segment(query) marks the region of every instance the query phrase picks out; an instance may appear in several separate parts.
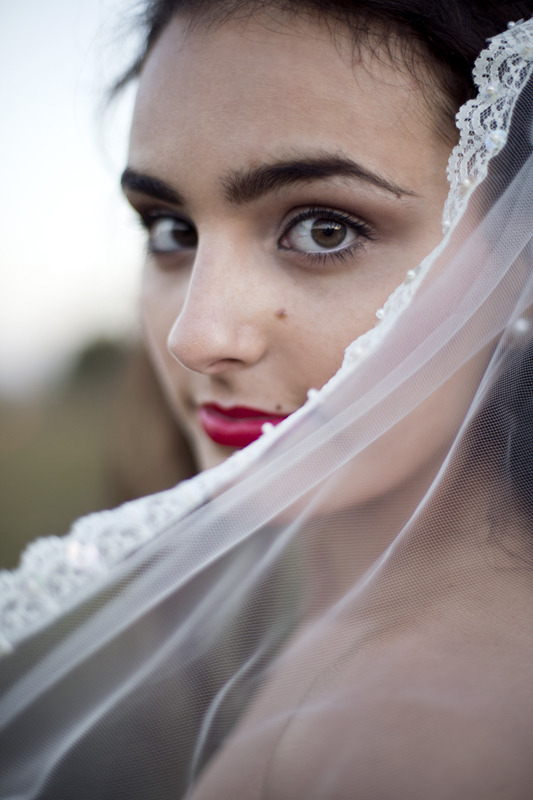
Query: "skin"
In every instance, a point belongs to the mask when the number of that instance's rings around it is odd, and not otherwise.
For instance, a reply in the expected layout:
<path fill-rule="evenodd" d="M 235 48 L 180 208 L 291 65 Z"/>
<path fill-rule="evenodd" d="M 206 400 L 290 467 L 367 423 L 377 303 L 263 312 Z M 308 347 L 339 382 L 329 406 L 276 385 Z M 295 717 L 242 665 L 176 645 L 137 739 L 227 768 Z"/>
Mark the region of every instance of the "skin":
<path fill-rule="evenodd" d="M 346 345 L 376 323 L 375 313 L 405 276 L 441 238 L 440 217 L 448 187 L 444 171 L 451 146 L 439 134 L 428 110 L 425 96 L 414 78 L 382 53 L 379 59 L 365 52 L 354 57 L 352 45 L 340 32 L 334 43 L 330 32 L 310 22 L 253 19 L 206 30 L 200 24 L 187 34 L 187 21 L 176 19 L 169 24 L 143 68 L 132 128 L 128 171 L 124 181 L 126 196 L 148 224 L 152 246 L 171 250 L 147 254 L 142 293 L 142 314 L 150 351 L 169 401 L 186 432 L 201 469 L 223 461 L 232 450 L 212 442 L 199 424 L 197 409 L 202 403 L 259 408 L 271 413 L 288 414 L 304 403 L 308 389 L 322 386 L 339 368 Z M 257 169 L 295 162 L 312 162 L 312 175 L 280 185 L 279 175 L 261 195 L 236 191 Z M 344 239 L 334 253 L 328 242 L 318 245 L 298 216 L 302 214 L 337 224 Z M 359 167 L 317 176 L 317 161 L 352 161 Z M 185 230 L 187 246 L 177 249 L 171 233 L 175 218 Z M 140 175 L 155 179 L 180 198 L 164 193 Z"/>

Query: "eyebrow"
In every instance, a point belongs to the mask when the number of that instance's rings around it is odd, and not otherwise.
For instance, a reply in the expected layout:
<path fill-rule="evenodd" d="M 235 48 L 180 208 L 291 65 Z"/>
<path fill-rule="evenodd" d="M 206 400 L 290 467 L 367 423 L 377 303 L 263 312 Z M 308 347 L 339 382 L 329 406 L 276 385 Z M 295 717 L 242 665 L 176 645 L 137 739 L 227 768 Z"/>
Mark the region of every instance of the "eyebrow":
<path fill-rule="evenodd" d="M 137 171 L 128 167 L 123 171 L 120 182 L 123 191 L 127 190 L 141 193 L 174 205 L 185 205 L 183 198 L 175 189 L 165 182 L 157 178 Z"/>
<path fill-rule="evenodd" d="M 321 154 L 311 157 L 279 161 L 245 169 L 231 171 L 221 179 L 225 198 L 232 205 L 243 205 L 287 186 L 310 182 L 333 177 L 351 178 L 371 185 L 399 197 L 403 196 L 420 197 L 417 193 L 398 185 L 367 169 L 353 160 L 343 156 Z M 185 201 L 179 192 L 161 179 L 137 171 L 128 167 L 124 171 L 121 177 L 121 185 L 123 190 L 135 191 L 175 205 L 184 206 Z"/>
<path fill-rule="evenodd" d="M 332 177 L 341 177 L 355 179 L 391 193 L 397 197 L 404 196 L 419 197 L 416 193 L 387 180 L 345 156 L 325 154 L 319 154 L 308 158 L 282 161 L 242 170 L 231 171 L 222 181 L 226 199 L 231 203 L 237 205 L 249 202 L 286 186 L 314 181 Z"/>

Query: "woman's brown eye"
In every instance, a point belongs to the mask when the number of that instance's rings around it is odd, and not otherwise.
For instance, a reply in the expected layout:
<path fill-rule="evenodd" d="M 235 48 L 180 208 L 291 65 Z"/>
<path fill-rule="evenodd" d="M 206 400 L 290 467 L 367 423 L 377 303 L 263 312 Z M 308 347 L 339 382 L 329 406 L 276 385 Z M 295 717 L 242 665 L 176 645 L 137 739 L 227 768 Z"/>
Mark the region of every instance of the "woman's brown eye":
<path fill-rule="evenodd" d="M 294 222 L 281 239 L 280 244 L 283 248 L 309 254 L 316 254 L 340 251 L 349 248 L 361 238 L 365 236 L 364 224 L 356 220 L 352 222 L 333 217 L 331 218 L 314 214 Z"/>
<path fill-rule="evenodd" d="M 335 248 L 341 245 L 345 239 L 347 234 L 346 225 L 328 220 L 317 220 L 312 222 L 311 233 L 313 241 L 321 247 L 328 248 Z"/>
<path fill-rule="evenodd" d="M 187 222 L 171 217 L 159 217 L 150 223 L 148 244 L 150 252 L 159 253 L 167 253 L 196 248 L 197 243 L 197 234 L 195 229 Z"/>

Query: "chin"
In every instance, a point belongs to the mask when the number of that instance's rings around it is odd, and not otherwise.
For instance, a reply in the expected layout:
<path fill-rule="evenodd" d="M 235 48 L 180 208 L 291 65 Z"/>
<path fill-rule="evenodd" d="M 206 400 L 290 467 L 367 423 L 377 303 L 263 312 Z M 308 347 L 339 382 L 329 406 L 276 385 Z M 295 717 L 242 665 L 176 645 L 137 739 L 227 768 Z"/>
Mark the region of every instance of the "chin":
<path fill-rule="evenodd" d="M 192 444 L 193 452 L 200 472 L 218 465 L 223 462 L 234 452 L 236 448 L 220 445 L 214 442 L 205 433 L 201 432 L 193 436 Z"/>

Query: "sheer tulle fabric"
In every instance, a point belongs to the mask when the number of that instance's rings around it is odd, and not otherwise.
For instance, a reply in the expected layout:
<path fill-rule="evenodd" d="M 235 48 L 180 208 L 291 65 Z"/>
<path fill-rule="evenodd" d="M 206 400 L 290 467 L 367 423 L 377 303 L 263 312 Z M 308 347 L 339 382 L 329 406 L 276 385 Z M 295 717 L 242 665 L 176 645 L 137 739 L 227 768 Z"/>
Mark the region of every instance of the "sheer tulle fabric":
<path fill-rule="evenodd" d="M 490 162 L 488 175 L 469 197 L 467 210 L 448 237 L 406 311 L 398 316 L 376 348 L 255 459 L 244 474 L 186 516 L 162 526 L 155 536 L 105 574 L 95 577 L 85 597 L 21 643 L 1 664 L 0 795 L 7 798 L 177 798 L 191 791 L 193 796 L 338 798 L 351 772 L 362 797 L 380 750 L 401 797 L 408 796 L 420 762 L 435 750 L 448 751 L 451 774 L 458 760 L 446 726 L 448 709 L 459 704 L 472 731 L 472 757 L 497 776 L 503 754 L 474 723 L 490 703 L 504 726 L 511 675 L 533 663 L 533 636 L 528 619 L 532 601 L 533 413 L 533 163 L 531 140 L 533 89 L 529 82 L 517 102 L 507 144 Z M 225 795 L 216 794 L 217 762 L 223 755 L 233 776 Z M 478 796 L 465 782 L 460 794 L 443 796 Z M 410 735 L 396 737 L 398 718 Z M 413 684 L 425 702 L 413 704 Z M 519 724 L 509 710 L 509 731 Z"/>

